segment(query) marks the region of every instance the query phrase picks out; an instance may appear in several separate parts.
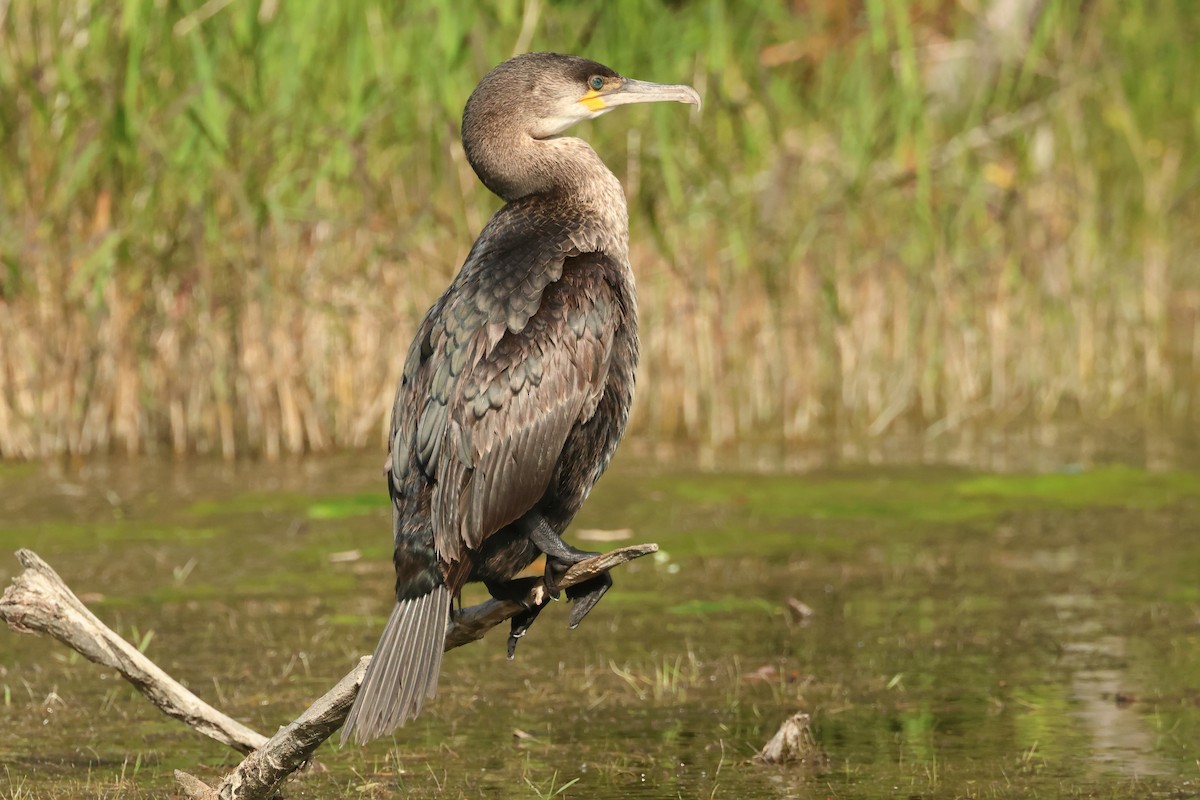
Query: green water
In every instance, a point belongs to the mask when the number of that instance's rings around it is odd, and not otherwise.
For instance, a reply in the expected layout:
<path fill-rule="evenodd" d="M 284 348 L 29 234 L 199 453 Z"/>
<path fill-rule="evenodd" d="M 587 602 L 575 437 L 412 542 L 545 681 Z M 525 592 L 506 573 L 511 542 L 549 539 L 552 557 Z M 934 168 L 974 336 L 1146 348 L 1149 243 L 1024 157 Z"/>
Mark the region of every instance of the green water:
<path fill-rule="evenodd" d="M 317 769 L 287 784 L 288 797 L 770 798 L 1011 797 L 1200 797 L 1200 471 L 1169 467 L 1042 465 L 1012 473 L 929 467 L 817 469 L 795 474 L 703 474 L 629 458 L 616 464 L 577 521 L 576 528 L 632 529 L 632 541 L 656 541 L 663 552 L 615 572 L 616 585 L 579 630 L 567 631 L 565 606 L 548 609 L 508 663 L 502 631 L 447 655 L 439 695 L 420 719 L 368 748 L 320 748 Z M 16 573 L 12 550 L 28 546 L 48 560 L 99 616 L 208 701 L 269 736 L 370 652 L 390 602 L 389 526 L 376 456 L 270 466 L 140 463 L 71 469 L 0 466 L 0 584 Z M 237 763 L 237 755 L 163 716 L 113 673 L 85 661 L 55 642 L 0 629 L 0 798 L 157 797 L 170 794 L 176 767 L 213 780 Z M 808 710 L 827 763 L 821 770 L 760 766 L 751 757 L 796 710 Z M 784 610 L 789 597 L 812 607 L 811 621 L 801 625 Z"/>

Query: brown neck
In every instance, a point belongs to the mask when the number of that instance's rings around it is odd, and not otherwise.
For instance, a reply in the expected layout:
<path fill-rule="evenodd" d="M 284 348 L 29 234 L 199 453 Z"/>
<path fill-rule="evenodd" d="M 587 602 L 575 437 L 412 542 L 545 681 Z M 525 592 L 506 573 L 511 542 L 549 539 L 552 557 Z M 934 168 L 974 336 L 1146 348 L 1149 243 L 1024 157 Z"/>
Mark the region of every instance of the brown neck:
<path fill-rule="evenodd" d="M 464 129 L 464 148 L 470 164 L 483 183 L 492 191 L 508 202 L 531 195 L 554 196 L 570 203 L 583 206 L 598 230 L 604 231 L 602 249 L 624 253 L 627 248 L 628 228 L 627 206 L 622 188 L 618 180 L 589 145 L 581 139 L 568 137 L 536 139 L 517 131 L 477 138 Z"/>

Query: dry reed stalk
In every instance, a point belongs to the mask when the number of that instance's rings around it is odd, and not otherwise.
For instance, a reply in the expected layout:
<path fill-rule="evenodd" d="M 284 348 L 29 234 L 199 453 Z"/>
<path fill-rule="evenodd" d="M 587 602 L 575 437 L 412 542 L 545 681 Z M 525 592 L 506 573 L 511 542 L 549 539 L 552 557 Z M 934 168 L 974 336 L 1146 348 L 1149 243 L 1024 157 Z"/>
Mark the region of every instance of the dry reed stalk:
<path fill-rule="evenodd" d="M 649 434 L 690 436 L 721 444 L 772 426 L 787 437 L 809 436 L 833 414 L 826 396 L 835 397 L 845 423 L 880 435 L 915 409 L 927 420 L 957 420 L 1029 408 L 1039 420 L 1059 414 L 1063 404 L 1102 412 L 1123 407 L 1138 394 L 1187 406 L 1191 399 L 1177 365 L 1196 368 L 1197 299 L 1154 288 L 1155 299 L 1119 300 L 1105 307 L 1094 298 L 1072 297 L 1052 306 L 1026 289 L 1015 290 L 1000 282 L 984 300 L 949 296 L 936 303 L 914 296 L 901 272 L 883 268 L 857 277 L 843 270 L 834 276 L 836 303 L 848 313 L 842 321 L 823 320 L 812 271 L 800 269 L 783 287 L 795 308 L 776 312 L 765 295 L 739 287 L 718 293 L 716 274 L 697 289 L 659 288 L 653 280 L 643 283 L 645 347 L 635 431 Z M 142 451 L 164 432 L 173 451 L 260 452 L 269 457 L 340 446 L 367 447 L 380 442 L 401 356 L 395 347 L 415 325 L 415 316 L 367 303 L 371 310 L 350 317 L 292 296 L 268 309 L 253 299 L 234 311 L 236 340 L 213 320 L 161 320 L 139 360 L 133 329 L 145 325 L 113 298 L 108 316 L 93 323 L 81 309 L 68 310 L 68 324 L 42 337 L 33 335 L 47 318 L 26 306 L 6 306 L 0 316 L 4 368 L 0 372 L 0 446 L 6 456 L 33 457 L 58 452 Z M 827 326 L 836 345 L 832 360 L 821 330 Z"/>

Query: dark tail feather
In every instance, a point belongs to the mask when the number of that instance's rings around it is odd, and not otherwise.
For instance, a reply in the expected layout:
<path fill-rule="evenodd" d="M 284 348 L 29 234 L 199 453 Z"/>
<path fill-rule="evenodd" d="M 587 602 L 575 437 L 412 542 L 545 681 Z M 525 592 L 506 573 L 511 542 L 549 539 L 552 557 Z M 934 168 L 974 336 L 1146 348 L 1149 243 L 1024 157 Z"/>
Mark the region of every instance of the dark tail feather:
<path fill-rule="evenodd" d="M 445 636 L 452 595 L 444 584 L 425 595 L 398 602 L 393 610 L 367 669 L 361 686 L 343 728 L 341 739 L 343 745 L 354 735 L 355 741 L 360 744 L 388 733 L 418 715 L 425 700 L 435 695 L 445 642 Z"/>

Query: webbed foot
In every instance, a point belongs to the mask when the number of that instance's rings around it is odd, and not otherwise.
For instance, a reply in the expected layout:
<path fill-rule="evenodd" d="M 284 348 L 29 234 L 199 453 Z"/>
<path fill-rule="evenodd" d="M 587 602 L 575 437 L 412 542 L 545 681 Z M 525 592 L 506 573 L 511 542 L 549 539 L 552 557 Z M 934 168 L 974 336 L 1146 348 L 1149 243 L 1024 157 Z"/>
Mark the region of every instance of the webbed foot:
<path fill-rule="evenodd" d="M 572 602 L 572 607 L 569 617 L 569 628 L 575 629 L 613 584 L 611 576 L 606 572 L 583 582 L 567 588 L 566 595 Z M 543 581 L 551 597 L 558 600 L 561 581 L 572 565 L 600 554 L 576 549 L 563 543 L 563 551 L 552 556 L 547 552 L 546 559 L 546 567 Z"/>
<path fill-rule="evenodd" d="M 548 599 L 536 604 L 530 604 L 527 599 L 531 590 L 537 583 L 538 578 L 523 578 L 514 580 L 501 582 L 486 581 L 485 584 L 494 599 L 519 603 L 524 608 L 510 618 L 510 633 L 507 644 L 507 659 L 513 660 L 518 640 L 525 635 L 541 611 L 548 603 Z"/>
<path fill-rule="evenodd" d="M 568 588 L 565 593 L 573 602 L 569 617 L 569 628 L 573 629 L 577 627 L 613 584 L 611 576 L 606 572 L 586 581 Z"/>
<path fill-rule="evenodd" d="M 580 550 L 566 543 L 549 525 L 544 519 L 539 517 L 529 533 L 532 542 L 546 555 L 546 565 L 543 581 L 548 592 L 552 598 L 557 599 L 560 592 L 560 582 L 571 566 L 601 553 Z M 567 596 L 574 602 L 569 618 L 569 627 L 575 629 L 612 585 L 612 578 L 606 573 L 597 576 L 567 589 Z"/>
<path fill-rule="evenodd" d="M 515 657 L 515 652 L 519 639 L 523 637 L 547 603 L 543 601 L 541 604 L 530 606 L 512 617 L 510 621 L 510 634 L 507 641 L 507 658 L 512 661 Z"/>

